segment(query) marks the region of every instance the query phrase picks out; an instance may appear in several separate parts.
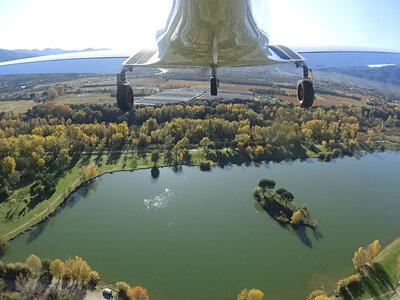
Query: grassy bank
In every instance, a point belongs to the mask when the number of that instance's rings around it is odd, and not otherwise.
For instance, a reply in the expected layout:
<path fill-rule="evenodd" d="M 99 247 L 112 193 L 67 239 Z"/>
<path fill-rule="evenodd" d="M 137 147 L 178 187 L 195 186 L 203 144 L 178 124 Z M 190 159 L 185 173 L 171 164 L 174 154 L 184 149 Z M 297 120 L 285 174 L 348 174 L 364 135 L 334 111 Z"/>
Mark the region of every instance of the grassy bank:
<path fill-rule="evenodd" d="M 372 271 L 370 272 L 368 276 L 363 277 L 360 285 L 350 288 L 348 294 L 342 297 L 336 298 L 339 299 L 382 299 L 388 299 L 395 294 L 394 289 L 399 285 L 400 278 L 397 267 L 397 261 L 400 254 L 400 238 L 398 238 L 389 245 L 374 259 Z"/>
<path fill-rule="evenodd" d="M 58 207 L 71 192 L 81 185 L 78 173 L 79 168 L 86 165 L 95 165 L 97 169 L 97 175 L 99 176 L 109 172 L 136 170 L 141 169 L 152 168 L 154 164 L 150 158 L 150 153 L 146 152 L 125 152 L 117 153 L 97 154 L 93 154 L 83 155 L 77 162 L 74 167 L 67 172 L 58 182 L 55 193 L 50 198 L 38 203 L 35 207 L 31 207 L 30 196 L 29 190 L 30 186 L 25 187 L 14 192 L 10 199 L 15 199 L 14 203 L 6 202 L 0 204 L 0 235 L 9 240 L 45 219 L 49 215 Z M 198 150 L 191 150 L 189 153 L 191 158 L 190 162 L 194 165 L 199 165 L 201 160 L 205 159 L 205 152 Z M 167 166 L 165 157 L 167 153 L 161 153 L 157 166 L 160 167 Z"/>

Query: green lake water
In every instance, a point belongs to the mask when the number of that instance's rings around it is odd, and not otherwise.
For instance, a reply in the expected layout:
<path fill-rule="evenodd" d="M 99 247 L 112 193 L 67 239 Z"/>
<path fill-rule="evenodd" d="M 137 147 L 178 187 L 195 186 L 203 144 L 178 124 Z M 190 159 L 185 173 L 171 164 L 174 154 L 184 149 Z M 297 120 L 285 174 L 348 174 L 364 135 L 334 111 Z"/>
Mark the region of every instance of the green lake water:
<path fill-rule="evenodd" d="M 326 163 L 315 160 L 275 163 L 248 166 L 216 167 L 209 172 L 201 172 L 198 167 L 183 167 L 179 173 L 170 168 L 160 169 L 160 178 L 153 180 L 149 170 L 108 174 L 100 177 L 88 188 L 83 188 L 72 196 L 68 204 L 45 223 L 13 240 L 3 260 L 10 261 L 21 261 L 31 254 L 50 259 L 81 256 L 108 282 L 124 281 L 147 288 L 152 300 L 173 300 L 234 299 L 243 288 L 257 288 L 262 290 L 268 299 L 304 299 L 309 292 L 318 288 L 332 289 L 338 279 L 352 272 L 352 255 L 358 248 L 378 239 L 385 246 L 400 235 L 400 154 L 385 152 L 365 155 L 361 158 L 345 158 Z M 317 230 L 303 229 L 297 231 L 280 226 L 258 207 L 252 197 L 252 190 L 262 178 L 274 179 L 278 185 L 294 193 L 296 204 L 307 204 L 311 215 L 319 222 Z"/>

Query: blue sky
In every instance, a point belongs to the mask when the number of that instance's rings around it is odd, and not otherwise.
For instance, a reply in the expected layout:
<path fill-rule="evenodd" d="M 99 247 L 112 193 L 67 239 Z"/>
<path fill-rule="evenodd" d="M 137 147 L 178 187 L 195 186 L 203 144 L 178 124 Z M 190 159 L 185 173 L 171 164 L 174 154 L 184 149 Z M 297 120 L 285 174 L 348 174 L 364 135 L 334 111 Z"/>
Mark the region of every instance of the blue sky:
<path fill-rule="evenodd" d="M 135 49 L 153 44 L 156 31 L 162 28 L 169 11 L 171 0 L 115 0 L 111 1 L 93 0 L 0 0 L 0 48 L 12 49 L 55 48 L 71 49 L 98 48 L 111 48 L 124 50 Z M 400 50 L 400 0 L 394 0 L 280 0 L 269 0 L 269 35 L 272 43 L 283 44 L 291 46 L 331 46 L 366 47 Z"/>

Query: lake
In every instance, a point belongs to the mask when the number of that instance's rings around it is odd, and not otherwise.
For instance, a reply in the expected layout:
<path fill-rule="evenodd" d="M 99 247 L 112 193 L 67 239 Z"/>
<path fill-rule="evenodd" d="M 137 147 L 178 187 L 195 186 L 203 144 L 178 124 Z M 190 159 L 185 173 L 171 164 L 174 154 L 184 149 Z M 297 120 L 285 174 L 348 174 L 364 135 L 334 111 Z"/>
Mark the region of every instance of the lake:
<path fill-rule="evenodd" d="M 355 251 L 377 239 L 385 246 L 400 235 L 400 153 L 385 152 L 364 155 L 361 159 L 356 157 L 337 159 L 327 163 L 314 160 L 275 163 L 245 166 L 215 167 L 209 172 L 201 172 L 198 167 L 183 167 L 179 170 L 162 168 L 158 179 L 153 179 L 150 170 L 107 174 L 100 177 L 89 187 L 84 187 L 70 197 L 68 204 L 46 222 L 13 240 L 3 260 L 10 261 L 21 261 L 31 254 L 50 259 L 82 256 L 105 282 L 125 281 L 132 285 L 140 285 L 148 289 L 151 300 L 172 300 L 235 299 L 241 290 L 255 288 L 262 290 L 268 299 L 304 299 L 312 290 L 320 288 L 333 289 L 338 279 L 350 274 L 353 268 L 351 259 Z M 318 220 L 317 230 L 305 229 L 295 230 L 281 226 L 260 208 L 252 196 L 252 190 L 262 178 L 275 179 L 278 188 L 283 187 L 295 194 L 295 204 L 307 204 L 312 217 Z"/>

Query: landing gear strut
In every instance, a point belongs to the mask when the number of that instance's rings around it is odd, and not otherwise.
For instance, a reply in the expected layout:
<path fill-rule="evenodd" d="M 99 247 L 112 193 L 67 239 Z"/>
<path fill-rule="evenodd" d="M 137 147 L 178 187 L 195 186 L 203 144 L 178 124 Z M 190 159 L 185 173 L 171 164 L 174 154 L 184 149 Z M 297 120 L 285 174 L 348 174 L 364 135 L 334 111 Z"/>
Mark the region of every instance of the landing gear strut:
<path fill-rule="evenodd" d="M 313 105 L 314 97 L 314 91 L 312 79 L 312 70 L 307 67 L 303 62 L 296 64 L 297 67 L 302 67 L 303 69 L 303 79 L 298 82 L 297 87 L 297 97 L 301 107 L 306 108 L 310 107 Z"/>
<path fill-rule="evenodd" d="M 134 97 L 132 88 L 126 81 L 126 73 L 129 69 L 130 68 L 124 66 L 124 67 L 120 74 L 117 75 L 117 103 L 119 108 L 123 111 L 127 112 L 131 110 L 132 110 L 134 102 Z"/>
<path fill-rule="evenodd" d="M 212 77 L 210 79 L 210 92 L 212 96 L 217 96 L 218 93 L 219 81 L 217 78 L 217 76 L 216 67 L 212 67 Z"/>

